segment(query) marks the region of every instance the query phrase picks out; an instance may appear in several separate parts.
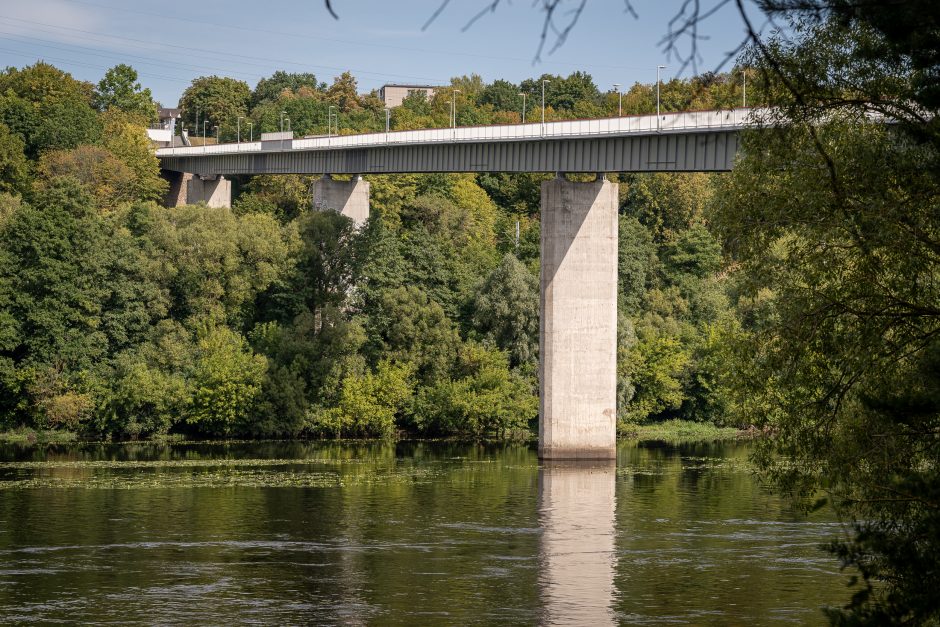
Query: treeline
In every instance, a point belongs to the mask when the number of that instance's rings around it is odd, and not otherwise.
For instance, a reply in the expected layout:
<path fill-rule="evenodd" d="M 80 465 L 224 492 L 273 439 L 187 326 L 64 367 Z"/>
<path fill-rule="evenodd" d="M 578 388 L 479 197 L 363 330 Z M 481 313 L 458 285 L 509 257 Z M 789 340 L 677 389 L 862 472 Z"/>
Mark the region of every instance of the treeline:
<path fill-rule="evenodd" d="M 39 63 L 0 74 L 0 172 L 0 427 L 54 428 L 122 438 L 151 437 L 173 432 L 204 436 L 386 436 L 401 432 L 430 437 L 500 438 L 530 436 L 538 413 L 538 293 L 540 174 L 390 175 L 371 177 L 372 217 L 360 230 L 339 213 L 311 211 L 310 176 L 268 176 L 239 180 L 233 210 L 188 206 L 166 209 L 156 202 L 167 189 L 142 131 L 156 107 L 130 67 L 114 67 L 97 86 L 82 83 L 51 66 Z M 621 426 L 670 418 L 722 421 L 727 395 L 718 378 L 723 343 L 715 339 L 731 316 L 720 246 L 705 224 L 716 178 L 705 175 L 613 175 L 621 183 L 620 252 L 619 414 Z M 341 131 L 369 130 L 371 97 L 361 98 L 347 74 L 327 88 L 308 75 L 274 74 L 251 91 L 229 79 L 196 79 L 183 97 L 183 111 L 195 113 L 194 99 L 206 86 L 235 86 L 240 96 L 205 100 L 227 106 L 241 101 L 260 131 L 272 123 L 270 111 L 288 110 L 296 127 L 306 119 L 290 106 L 339 106 Z M 587 75 L 576 73 L 566 79 L 556 77 L 552 115 L 609 114 L 602 95 Z M 485 86 L 476 78 L 456 81 L 483 122 L 511 112 L 496 107 L 496 94 L 519 89 L 500 82 Z M 393 119 L 419 126 L 439 122 L 440 96 L 429 102 L 414 97 L 393 112 Z M 722 76 L 709 78 L 713 91 L 702 90 L 703 79 L 680 81 L 685 99 L 722 98 L 734 84 Z M 61 109 L 59 131 L 47 127 L 48 114 Z M 218 115 L 203 102 L 200 115 Z"/>
<path fill-rule="evenodd" d="M 290 128 L 299 136 L 385 131 L 386 122 L 384 105 L 375 90 L 367 95 L 359 95 L 356 79 L 349 73 L 344 73 L 328 85 L 310 73 L 279 72 L 261 80 L 253 91 L 246 82 L 226 77 L 211 76 L 196 78 L 180 99 L 183 126 L 193 136 L 224 141 L 246 140 L 261 133 Z M 652 113 L 656 111 L 656 84 L 635 84 L 621 96 L 615 90 L 600 90 L 588 73 L 575 72 L 566 77 L 548 74 L 516 84 L 501 79 L 487 84 L 477 75 L 454 78 L 449 86 L 441 86 L 429 100 L 422 91 L 416 91 L 390 112 L 389 124 L 392 131 L 451 126 L 452 111 L 456 111 L 456 125 L 461 126 L 520 123 L 524 104 L 527 123 L 542 120 L 542 81 L 547 81 L 545 88 L 545 119 L 549 121 L 617 116 L 620 111 L 625 115 Z M 686 80 L 672 78 L 661 83 L 660 98 L 662 112 L 735 108 L 743 105 L 743 68 L 727 74 L 708 73 Z M 763 79 L 758 73 L 747 70 L 750 99 L 758 97 Z"/>

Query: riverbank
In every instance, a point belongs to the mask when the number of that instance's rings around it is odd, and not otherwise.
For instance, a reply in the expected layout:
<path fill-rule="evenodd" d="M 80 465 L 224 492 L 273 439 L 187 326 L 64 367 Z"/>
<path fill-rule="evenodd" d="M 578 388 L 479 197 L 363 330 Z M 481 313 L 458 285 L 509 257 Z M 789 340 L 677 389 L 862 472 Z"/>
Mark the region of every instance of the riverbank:
<path fill-rule="evenodd" d="M 670 420 L 665 422 L 642 425 L 629 424 L 619 426 L 617 440 L 679 442 L 703 442 L 724 441 L 751 438 L 754 434 L 731 427 L 719 427 L 713 424 L 679 420 Z M 65 430 L 36 430 L 28 428 L 19 428 L 0 432 L 0 443 L 25 445 L 36 444 L 59 444 L 83 441 L 79 434 Z M 162 434 L 151 438 L 134 441 L 158 444 L 176 444 L 188 442 L 183 434 Z M 537 440 L 536 434 L 532 434 L 531 441 Z M 309 438 L 298 438 L 304 440 Z"/>
<path fill-rule="evenodd" d="M 671 420 L 662 422 L 643 425 L 628 424 L 619 426 L 618 439 L 641 441 L 688 442 L 706 442 L 734 440 L 754 437 L 747 431 L 743 431 L 734 427 L 720 427 L 713 424 L 680 420 Z"/>

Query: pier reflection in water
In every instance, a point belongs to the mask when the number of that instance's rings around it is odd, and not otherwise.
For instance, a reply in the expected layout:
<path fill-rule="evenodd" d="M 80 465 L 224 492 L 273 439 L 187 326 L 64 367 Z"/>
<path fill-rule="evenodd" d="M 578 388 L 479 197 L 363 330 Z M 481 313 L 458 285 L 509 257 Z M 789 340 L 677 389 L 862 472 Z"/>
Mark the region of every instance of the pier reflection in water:
<path fill-rule="evenodd" d="M 616 466 L 614 461 L 604 462 L 543 462 L 539 468 L 539 520 L 542 531 L 539 546 L 540 577 L 539 582 L 543 611 L 543 624 L 615 625 L 613 609 L 615 592 L 614 577 L 616 568 L 615 523 L 616 508 L 615 495 Z"/>

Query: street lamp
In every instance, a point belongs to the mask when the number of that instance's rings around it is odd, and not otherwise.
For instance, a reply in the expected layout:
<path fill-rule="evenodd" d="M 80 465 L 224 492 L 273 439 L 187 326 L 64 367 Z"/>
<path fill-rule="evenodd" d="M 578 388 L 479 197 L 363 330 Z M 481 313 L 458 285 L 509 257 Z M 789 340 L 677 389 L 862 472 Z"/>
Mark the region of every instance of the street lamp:
<path fill-rule="evenodd" d="M 547 80 L 542 80 L 542 118 L 541 122 L 543 127 L 544 132 L 545 114 L 545 85 L 551 81 Z"/>
<path fill-rule="evenodd" d="M 458 89 L 452 89 L 452 128 L 456 128 L 456 93 L 459 93 L 461 91 Z"/>
<path fill-rule="evenodd" d="M 746 108 L 746 69 L 742 69 L 742 79 L 743 83 L 742 84 L 743 92 L 742 96 L 743 100 L 743 107 Z"/>
<path fill-rule="evenodd" d="M 219 126 L 217 125 L 215 127 L 214 125 L 215 135 L 216 133 L 217 146 L 220 142 L 219 133 Z"/>
<path fill-rule="evenodd" d="M 206 150 L 206 130 L 207 120 L 203 120 L 203 134 L 202 132 L 203 139 L 203 143 L 204 153 Z"/>
<path fill-rule="evenodd" d="M 612 84 L 617 91 L 618 95 L 618 117 L 622 116 L 622 93 L 620 90 L 620 84 Z"/>
<path fill-rule="evenodd" d="M 237 117 L 237 143 L 240 144 L 240 121 L 243 117 Z"/>
<path fill-rule="evenodd" d="M 520 91 L 518 95 L 522 96 L 523 101 L 522 108 L 522 124 L 525 124 L 526 104 L 526 93 Z"/>
<path fill-rule="evenodd" d="M 660 128 L 660 82 L 661 84 L 660 73 L 661 69 L 665 69 L 667 67 L 664 65 L 658 65 L 657 68 L 657 130 L 661 129 Z"/>
<path fill-rule="evenodd" d="M 283 127 L 284 117 L 286 115 L 286 111 L 281 111 L 280 114 L 280 132 L 283 133 L 284 129 Z"/>
<path fill-rule="evenodd" d="M 248 126 L 249 126 L 250 136 L 250 142 L 253 142 L 253 123 L 249 123 Z"/>
<path fill-rule="evenodd" d="M 332 112 L 334 108 L 334 106 L 329 106 L 328 109 L 328 136 L 329 138 L 332 134 L 331 132 L 332 128 L 332 124 L 333 114 Z"/>
<path fill-rule="evenodd" d="M 390 109 L 386 107 L 385 111 L 386 115 L 386 133 L 388 133 L 390 129 Z"/>

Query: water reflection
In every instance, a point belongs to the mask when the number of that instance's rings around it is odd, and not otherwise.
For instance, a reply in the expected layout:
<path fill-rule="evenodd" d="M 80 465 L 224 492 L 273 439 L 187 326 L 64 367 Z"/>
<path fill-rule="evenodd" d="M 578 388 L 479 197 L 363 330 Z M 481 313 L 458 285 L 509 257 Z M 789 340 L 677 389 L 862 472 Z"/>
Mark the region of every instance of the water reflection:
<path fill-rule="evenodd" d="M 539 547 L 540 575 L 540 592 L 544 614 L 542 623 L 547 624 L 615 625 L 613 606 L 615 593 L 614 580 L 616 565 L 615 540 L 615 461 L 605 462 L 543 462 L 539 468 L 539 518 L 542 531 Z"/>

